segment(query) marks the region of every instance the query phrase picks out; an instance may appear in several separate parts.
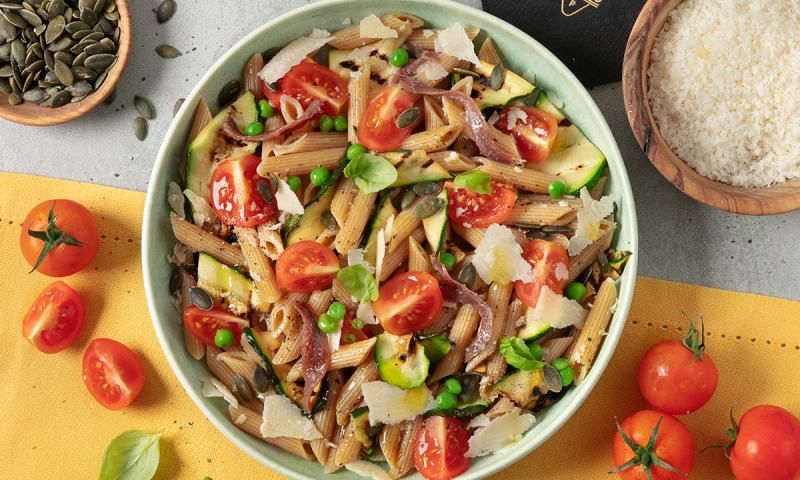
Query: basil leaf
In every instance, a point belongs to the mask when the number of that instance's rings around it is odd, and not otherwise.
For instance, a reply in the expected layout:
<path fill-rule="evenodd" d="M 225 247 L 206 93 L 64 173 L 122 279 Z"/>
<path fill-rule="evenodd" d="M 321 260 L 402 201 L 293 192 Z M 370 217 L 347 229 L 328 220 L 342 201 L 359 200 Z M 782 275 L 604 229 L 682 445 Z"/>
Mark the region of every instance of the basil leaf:
<path fill-rule="evenodd" d="M 362 156 L 350 161 L 344 170 L 345 176 L 353 180 L 357 187 L 364 193 L 370 193 L 377 192 L 386 188 L 395 182 L 398 176 L 396 168 L 385 158 L 377 155 L 369 154 L 363 154 Z"/>
<path fill-rule="evenodd" d="M 149 479 L 153 477 L 158 467 L 160 454 L 159 447 L 160 434 L 150 434 L 141 431 L 131 430 L 123 433 L 112 440 L 105 452 L 99 480 L 134 480 Z"/>
<path fill-rule="evenodd" d="M 377 300 L 378 296 L 378 285 L 376 280 L 366 267 L 360 264 L 355 264 L 342 269 L 337 273 L 337 278 L 348 291 L 360 302 L 371 302 Z"/>
<path fill-rule="evenodd" d="M 521 370 L 535 370 L 543 367 L 543 362 L 536 360 L 525 342 L 521 339 L 517 337 L 507 337 L 501 339 L 499 349 L 508 364 Z"/>
<path fill-rule="evenodd" d="M 465 188 L 480 194 L 492 194 L 492 187 L 491 183 L 492 177 L 488 174 L 480 170 L 476 169 L 474 170 L 457 175 L 454 180 L 454 186 L 461 188 Z"/>

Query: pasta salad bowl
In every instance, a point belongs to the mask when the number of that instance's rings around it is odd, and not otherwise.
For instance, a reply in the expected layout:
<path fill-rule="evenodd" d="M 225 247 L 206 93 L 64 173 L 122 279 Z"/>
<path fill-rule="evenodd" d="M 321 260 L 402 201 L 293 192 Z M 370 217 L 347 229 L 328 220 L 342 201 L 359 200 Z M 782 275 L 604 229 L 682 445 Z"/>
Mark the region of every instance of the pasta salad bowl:
<path fill-rule="evenodd" d="M 546 92 L 547 106 L 536 102 L 537 108 L 549 109 L 561 124 L 559 130 L 575 132 L 595 151 L 602 152 L 597 172 L 590 172 L 592 178 L 577 187 L 565 176 L 542 169 L 526 168 L 479 160 L 474 166 L 497 180 L 537 194 L 546 209 L 566 209 L 570 215 L 554 232 L 574 228 L 581 203 L 591 202 L 588 188 L 605 193 L 609 200 L 599 201 L 608 208 L 603 221 L 597 225 L 602 235 L 569 260 L 581 266 L 580 271 L 569 273 L 571 281 L 588 276 L 600 255 L 607 272 L 609 258 L 604 254 L 610 246 L 618 252 L 632 252 L 620 274 L 601 282 L 595 302 L 604 304 L 602 313 L 590 312 L 584 329 L 595 328 L 602 343 L 589 345 L 570 357 L 570 361 L 587 364 L 582 370 L 576 366 L 575 375 L 581 380 L 558 397 L 556 402 L 536 411 L 534 425 L 516 442 L 503 448 L 502 454 L 489 454 L 472 459 L 470 467 L 458 478 L 479 480 L 520 460 L 546 441 L 567 422 L 588 396 L 601 377 L 622 334 L 632 299 L 636 277 L 638 236 L 634 203 L 627 173 L 612 133 L 596 105 L 578 80 L 553 54 L 520 30 L 484 12 L 450 1 L 402 0 L 375 2 L 364 0 L 326 0 L 303 7 L 271 20 L 244 38 L 215 63 L 188 96 L 167 133 L 155 163 L 148 189 L 143 222 L 142 260 L 146 297 L 156 335 L 175 374 L 190 397 L 217 428 L 242 451 L 271 469 L 293 479 L 322 478 L 326 473 L 306 443 L 273 441 L 268 443 L 258 437 L 261 419 L 242 414 L 252 402 L 241 402 L 241 410 L 231 409 L 224 398 L 207 398 L 209 368 L 223 384 L 232 385 L 215 370 L 217 349 L 203 345 L 189 337 L 185 346 L 183 315 L 176 307 L 171 287 L 176 277 L 175 267 L 166 260 L 175 257 L 176 238 L 192 250 L 202 250 L 229 267 L 221 267 L 228 276 L 243 275 L 237 271 L 245 262 L 252 273 L 255 267 L 246 248 L 247 239 L 237 227 L 237 243 L 217 239 L 208 244 L 203 230 L 192 223 L 192 214 L 181 220 L 171 211 L 176 185 L 185 181 L 179 173 L 179 164 L 187 161 L 187 145 L 197 134 L 198 110 L 205 117 L 204 126 L 212 121 L 212 114 L 220 111 L 217 104 L 218 96 L 231 81 L 241 79 L 243 67 L 252 64 L 253 55 L 285 46 L 302 35 L 315 36 L 314 29 L 333 32 L 358 25 L 361 19 L 371 14 L 381 17 L 398 11 L 423 20 L 425 24 L 418 37 L 421 43 L 430 42 L 431 35 L 456 23 L 466 28 L 477 46 L 488 36 L 505 64 L 503 86 L 513 77 L 527 84 L 535 84 L 537 91 Z M 312 152 L 306 151 L 296 158 L 297 162 L 278 173 L 309 174 L 303 163 L 334 166 L 344 154 L 345 143 L 334 162 L 324 152 L 340 145 L 331 139 L 329 144 L 319 143 Z M 247 131 L 246 125 L 234 126 L 230 115 L 225 121 L 226 132 L 240 136 L 244 145 L 263 131 Z M 575 196 L 563 199 L 541 200 L 555 182 Z M 357 211 L 337 224 L 341 234 L 359 216 Z M 189 286 L 194 280 L 190 275 L 180 288 L 184 293 L 183 302 L 190 302 Z M 482 88 L 489 89 L 497 80 L 490 70 L 485 76 Z M 343 468 L 336 476 L 345 479 L 364 478 Z M 419 89 L 419 95 L 439 95 L 423 86 L 410 87 Z M 406 478 L 422 479 L 422 475 L 412 470 Z M 574 329 L 575 340 L 580 344 L 582 330 Z M 304 122 L 302 113 L 287 123 Z M 292 106 L 281 104 L 284 117 Z M 306 105 L 306 114 L 320 105 Z M 276 188 L 274 195 L 280 196 L 280 185 L 270 185 Z M 470 234 L 459 231 L 469 244 Z M 204 353 L 208 357 L 200 362 L 195 359 Z M 485 122 L 482 128 L 497 131 Z M 422 136 L 414 139 L 428 146 Z M 450 115 L 450 127 L 458 120 Z M 416 241 L 423 244 L 426 239 L 421 235 Z M 269 197 L 259 186 L 259 195 Z M 479 75 L 475 75 L 474 84 L 479 84 Z M 463 70 L 463 78 L 473 75 Z M 359 200 L 355 200 L 353 209 L 357 210 Z M 413 119 L 401 126 L 412 125 Z"/>

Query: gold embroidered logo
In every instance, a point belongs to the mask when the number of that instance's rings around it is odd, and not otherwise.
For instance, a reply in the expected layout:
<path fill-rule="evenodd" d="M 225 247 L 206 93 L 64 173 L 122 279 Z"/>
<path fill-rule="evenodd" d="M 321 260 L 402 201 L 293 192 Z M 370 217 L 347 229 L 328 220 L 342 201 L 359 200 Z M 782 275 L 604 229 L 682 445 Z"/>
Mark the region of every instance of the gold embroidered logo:
<path fill-rule="evenodd" d="M 603 0 L 561 0 L 561 11 L 563 15 L 568 17 L 572 16 L 580 12 L 589 7 L 598 8 Z"/>

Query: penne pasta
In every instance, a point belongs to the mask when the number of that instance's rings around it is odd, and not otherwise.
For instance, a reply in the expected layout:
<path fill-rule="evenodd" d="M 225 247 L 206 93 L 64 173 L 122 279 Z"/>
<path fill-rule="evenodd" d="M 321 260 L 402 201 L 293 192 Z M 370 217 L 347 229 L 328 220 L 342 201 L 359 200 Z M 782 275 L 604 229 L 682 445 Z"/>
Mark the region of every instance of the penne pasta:
<path fill-rule="evenodd" d="M 493 385 L 503 378 L 506 372 L 507 364 L 505 358 L 499 351 L 495 351 L 489 358 L 486 363 L 486 372 L 481 382 L 480 386 L 481 392 L 484 397 L 490 397 Z M 508 308 L 501 337 L 512 337 L 516 335 L 517 326 L 516 325 L 526 308 L 526 307 L 519 299 L 515 299 Z"/>
<path fill-rule="evenodd" d="M 337 471 L 342 468 L 335 465 L 335 453 L 338 448 L 338 446 L 341 442 L 345 431 L 347 426 L 338 427 L 337 425 L 330 447 L 331 449 L 329 453 L 328 460 L 325 465 L 323 469 L 326 474 L 330 474 Z"/>
<path fill-rule="evenodd" d="M 517 408 L 517 405 L 510 399 L 502 395 L 492 407 L 486 414 L 490 419 L 493 419 L 503 415 Z"/>
<path fill-rule="evenodd" d="M 191 249 L 195 251 L 207 253 L 223 263 L 234 268 L 241 268 L 245 267 L 244 259 L 240 248 L 231 244 L 196 225 L 178 217 L 175 213 L 170 213 L 170 220 L 173 232 L 177 240 Z"/>
<path fill-rule="evenodd" d="M 336 168 L 345 154 L 345 147 L 335 147 L 312 152 L 298 153 L 269 157 L 259 165 L 257 171 L 260 176 L 268 177 L 271 173 L 283 175 L 295 175 L 308 174 L 314 169 L 321 166 L 330 169 Z"/>
<path fill-rule="evenodd" d="M 552 339 L 542 343 L 543 349 L 544 351 L 542 360 L 546 362 L 550 362 L 555 359 L 561 357 L 567 350 L 574 341 L 574 337 L 570 336 L 562 337 Z"/>
<path fill-rule="evenodd" d="M 451 350 L 437 365 L 433 373 L 428 379 L 428 383 L 435 382 L 461 371 L 463 366 L 465 350 L 471 341 L 477 328 L 479 319 L 479 314 L 476 307 L 469 304 L 464 304 L 458 310 L 449 337 L 453 345 Z"/>
<path fill-rule="evenodd" d="M 279 230 L 271 229 L 266 225 L 260 225 L 257 229 L 258 242 L 260 247 L 269 259 L 276 261 L 284 249 L 283 239 L 282 238 Z"/>
<path fill-rule="evenodd" d="M 475 169 L 478 165 L 468 157 L 451 150 L 444 150 L 446 151 L 434 152 L 429 153 L 429 157 L 437 163 L 445 168 L 450 172 L 460 173 Z"/>
<path fill-rule="evenodd" d="M 335 148 L 346 148 L 348 144 L 348 139 L 346 133 L 336 132 L 319 132 L 311 131 L 293 135 L 280 144 L 276 145 L 273 149 L 275 155 L 278 156 L 303 153 Z"/>
<path fill-rule="evenodd" d="M 372 211 L 377 197 L 377 193 L 365 193 L 358 191 L 347 218 L 345 222 L 339 224 L 342 226 L 333 243 L 334 249 L 341 254 L 345 254 L 357 246 L 360 240 L 367 223 L 372 214 Z"/>
<path fill-rule="evenodd" d="M 455 222 L 452 222 L 451 227 L 454 232 L 473 247 L 476 248 L 484 238 L 486 229 L 474 227 L 468 228 Z"/>
<path fill-rule="evenodd" d="M 181 282 L 180 293 L 180 302 L 181 314 L 189 307 L 193 305 L 191 298 L 190 291 L 191 287 L 195 286 L 196 282 L 195 278 L 183 268 L 179 268 Z M 199 360 L 203 358 L 206 350 L 205 345 L 184 326 L 183 328 L 184 334 L 184 343 L 186 348 L 189 353 L 195 360 Z"/>
<path fill-rule="evenodd" d="M 577 209 L 573 207 L 566 201 L 564 205 L 545 202 L 541 203 L 535 203 L 518 201 L 510 211 L 509 216 L 503 223 L 515 225 L 552 226 L 560 226 L 568 224 L 574 220 L 577 214 Z"/>
<path fill-rule="evenodd" d="M 261 146 L 262 154 L 262 163 L 266 162 L 268 158 L 274 154 L 274 147 L 283 141 L 283 136 L 282 136 L 273 140 L 262 142 Z M 274 115 L 264 121 L 265 131 L 272 131 L 282 127 L 285 123 L 282 116 L 278 115 Z"/>
<path fill-rule="evenodd" d="M 417 217 L 415 213 L 415 208 L 419 202 L 416 202 L 408 208 L 400 212 L 394 219 L 390 238 L 388 240 L 388 245 L 387 252 L 391 253 L 397 249 L 401 244 L 406 243 L 413 232 L 421 226 L 422 220 Z"/>
<path fill-rule="evenodd" d="M 349 101 L 350 105 L 348 111 L 348 124 L 347 137 L 350 143 L 360 143 L 355 129 L 360 123 L 370 99 L 369 95 L 371 68 L 370 63 L 367 63 L 355 77 L 352 73 L 348 83 Z"/>
<path fill-rule="evenodd" d="M 344 305 L 347 310 L 352 312 L 356 310 L 358 306 L 358 302 L 354 298 L 350 292 L 341 284 L 338 279 L 333 279 L 332 290 L 335 299 Z"/>
<path fill-rule="evenodd" d="M 301 458 L 308 460 L 312 460 L 315 458 L 308 444 L 302 440 L 282 437 L 270 438 L 262 438 L 260 428 L 262 421 L 262 415 L 251 409 L 243 406 L 235 407 L 229 406 L 229 413 L 232 420 L 235 425 L 242 430 L 251 435 Z"/>
<path fill-rule="evenodd" d="M 411 135 L 404 140 L 400 148 L 408 150 L 422 150 L 426 152 L 434 152 L 444 150 L 452 144 L 460 133 L 461 127 L 454 125 L 447 125 L 430 130 L 427 130 L 417 133 Z"/>
<path fill-rule="evenodd" d="M 395 464 L 390 466 L 390 477 L 398 479 L 406 475 L 414 466 L 413 454 L 415 449 L 419 447 L 416 442 L 417 432 L 422 428 L 423 420 L 422 416 L 418 416 L 413 420 L 403 422 L 403 431 L 400 445 Z"/>
<path fill-rule="evenodd" d="M 408 244 L 409 251 L 408 260 L 408 271 L 416 271 L 429 273 L 432 272 L 432 265 L 428 254 L 417 240 L 412 237 L 408 237 Z"/>
<path fill-rule="evenodd" d="M 308 305 L 313 312 L 318 316 L 319 316 L 326 312 L 333 300 L 333 294 L 332 289 L 328 289 L 324 290 L 319 290 L 312 293 L 309 298 Z"/>
<path fill-rule="evenodd" d="M 387 253 L 384 259 L 379 281 L 382 282 L 386 280 L 407 260 L 409 253 L 409 246 L 408 242 L 403 242 L 393 251 Z M 424 233 L 421 228 L 416 229 L 410 238 L 414 238 L 417 242 L 421 242 L 424 237 Z"/>
<path fill-rule="evenodd" d="M 513 283 L 499 284 L 495 282 L 490 285 L 487 297 L 487 303 L 494 313 L 494 320 L 492 324 L 491 340 L 488 347 L 483 350 L 467 364 L 466 371 L 474 371 L 477 366 L 481 364 L 495 352 L 500 338 L 506 330 L 507 318 L 509 303 L 514 287 Z"/>
<path fill-rule="evenodd" d="M 550 183 L 558 179 L 556 176 L 528 168 L 524 167 L 507 165 L 487 159 L 480 158 L 480 162 L 479 169 L 490 175 L 494 178 L 511 184 L 528 191 L 536 193 L 547 193 L 548 189 Z"/>
<path fill-rule="evenodd" d="M 243 70 L 243 84 L 244 90 L 249 91 L 253 94 L 256 102 L 264 98 L 261 88 L 261 80 L 258 74 L 264 67 L 264 60 L 261 53 L 255 53 L 247 62 Z"/>
<path fill-rule="evenodd" d="M 328 391 L 327 402 L 324 409 L 312 415 L 315 425 L 322 435 L 323 439 L 313 440 L 310 443 L 310 448 L 321 465 L 326 465 L 331 451 L 330 442 L 333 438 L 334 433 L 336 429 L 336 414 L 335 407 L 338 396 L 343 384 L 343 373 L 338 372 L 331 372 L 328 376 Z"/>
<path fill-rule="evenodd" d="M 395 468 L 398 464 L 403 435 L 404 433 L 404 423 L 396 423 L 398 424 L 385 425 L 378 436 L 378 442 L 384 457 L 391 468 Z"/>
<path fill-rule="evenodd" d="M 363 46 L 381 39 L 361 37 L 360 32 L 360 25 L 356 25 L 332 33 L 332 39 L 327 43 L 336 49 L 352 49 Z M 398 32 L 398 36 L 404 32 L 407 34 L 413 30 L 424 25 L 424 21 L 418 17 L 404 13 L 394 13 L 381 16 L 381 22 L 388 27 Z"/>
<path fill-rule="evenodd" d="M 349 420 L 350 412 L 356 407 L 363 397 L 361 387 L 365 383 L 370 382 L 378 379 L 378 372 L 376 363 L 370 359 L 358 366 L 344 385 L 337 401 L 336 408 L 337 424 L 341 426 L 346 425 Z"/>
<path fill-rule="evenodd" d="M 207 124 L 211 122 L 213 116 L 207 103 L 204 98 L 201 98 L 196 106 L 192 124 L 188 136 L 189 139 L 194 139 Z"/>
<path fill-rule="evenodd" d="M 457 308 L 445 308 L 433 324 L 421 331 L 425 335 L 449 331 L 450 326 L 454 320 L 458 310 Z"/>
<path fill-rule="evenodd" d="M 568 276 L 568 282 L 573 282 L 584 270 L 590 266 L 597 260 L 598 254 L 608 249 L 610 246 L 616 226 L 614 222 L 606 220 L 600 223 L 600 228 L 603 233 L 597 240 L 583 249 L 580 253 L 575 256 L 570 258 Z"/>
<path fill-rule="evenodd" d="M 569 356 L 570 361 L 577 370 L 575 377 L 577 384 L 584 379 L 592 365 L 605 335 L 617 300 L 617 293 L 614 280 L 608 278 L 601 285 L 594 299 L 593 305 L 588 315 L 585 323 Z"/>
<path fill-rule="evenodd" d="M 286 124 L 290 124 L 299 118 L 303 114 L 304 109 L 298 100 L 291 96 L 287 95 L 282 95 L 280 98 L 279 110 Z"/>
<path fill-rule="evenodd" d="M 340 370 L 346 368 L 356 367 L 371 357 L 371 356 L 377 338 L 372 338 L 340 346 L 340 348 L 332 353 L 330 363 L 328 370 L 331 371 Z M 292 367 L 286 377 L 291 381 L 295 381 L 305 377 L 302 368 L 302 363 L 298 360 Z"/>
<path fill-rule="evenodd" d="M 348 220 L 348 214 L 354 202 L 356 197 L 360 193 L 354 182 L 348 178 L 343 178 L 339 183 L 332 199 L 330 209 L 332 214 L 338 225 L 344 225 Z"/>
<path fill-rule="evenodd" d="M 234 377 L 239 374 L 231 369 L 228 365 L 219 360 L 219 356 L 223 351 L 213 347 L 207 347 L 205 358 L 207 366 L 212 375 L 222 382 L 234 395 L 237 399 L 240 405 L 257 410 L 261 405 L 259 399 L 254 397 L 250 402 L 242 402 L 242 398 L 237 392 Z M 247 377 L 243 378 L 247 381 Z"/>
<path fill-rule="evenodd" d="M 487 37 L 484 41 L 479 50 L 477 54 L 478 58 L 482 61 L 495 65 L 499 65 L 504 66 L 499 54 L 491 38 Z"/>
<path fill-rule="evenodd" d="M 242 227 L 235 227 L 234 231 L 236 233 L 243 257 L 254 283 L 258 298 L 263 302 L 270 304 L 277 302 L 281 296 L 281 292 L 277 285 L 275 274 L 270 260 L 260 247 L 256 230 L 254 228 Z M 261 311 L 266 311 L 262 308 L 257 308 Z"/>
<path fill-rule="evenodd" d="M 430 130 L 447 125 L 444 119 L 444 113 L 440 104 L 433 98 L 429 96 L 425 96 L 423 99 L 423 108 L 425 128 L 426 130 Z"/>
<path fill-rule="evenodd" d="M 596 184 L 591 188 L 590 192 L 590 196 L 596 200 L 599 200 L 603 196 L 608 179 L 608 175 L 602 175 L 598 180 Z"/>
<path fill-rule="evenodd" d="M 420 49 L 427 50 L 434 50 L 435 46 L 434 43 L 440 30 L 438 29 L 417 29 L 410 34 L 407 40 L 408 43 Z M 480 28 L 476 27 L 463 27 L 470 40 L 474 40 L 480 32 Z"/>
<path fill-rule="evenodd" d="M 355 422 L 350 421 L 347 425 L 337 446 L 334 455 L 334 466 L 337 468 L 341 467 L 348 463 L 358 460 L 361 454 L 362 444 L 356 437 L 356 430 L 357 426 Z"/>

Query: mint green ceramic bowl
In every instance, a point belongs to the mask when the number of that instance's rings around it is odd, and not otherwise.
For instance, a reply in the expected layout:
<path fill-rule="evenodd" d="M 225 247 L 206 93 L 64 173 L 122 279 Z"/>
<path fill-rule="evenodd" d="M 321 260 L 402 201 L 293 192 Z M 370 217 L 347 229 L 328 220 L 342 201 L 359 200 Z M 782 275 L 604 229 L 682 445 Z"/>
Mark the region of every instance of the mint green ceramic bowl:
<path fill-rule="evenodd" d="M 243 65 L 253 53 L 284 45 L 314 28 L 333 30 L 342 28 L 342 20 L 348 16 L 356 23 L 371 12 L 379 15 L 395 11 L 403 11 L 419 16 L 435 27 L 447 27 L 454 22 L 479 27 L 493 39 L 511 69 L 522 74 L 535 73 L 535 82 L 546 90 L 555 92 L 563 99 L 565 112 L 607 156 L 611 174 L 608 192 L 617 202 L 619 223 L 617 248 L 638 252 L 636 217 L 630 184 L 621 156 L 611 132 L 598 108 L 577 79 L 555 56 L 522 31 L 484 12 L 456 3 L 440 0 L 387 0 L 379 2 L 367 0 L 328 0 L 306 6 L 270 21 L 238 43 L 211 68 L 191 93 L 166 135 L 152 173 L 144 214 L 142 253 L 145 290 L 155 331 L 172 368 L 191 398 L 220 431 L 243 451 L 268 467 L 293 479 L 321 478 L 325 475 L 318 463 L 299 459 L 242 432 L 229 419 L 223 399 L 206 399 L 201 394 L 201 379 L 208 375 L 205 363 L 193 360 L 184 348 L 181 316 L 170 300 L 169 286 L 171 268 L 166 259 L 174 244 L 169 222 L 167 196 L 168 184 L 178 178 L 177 161 L 184 153 L 194 108 L 201 96 L 214 106 L 217 93 L 225 83 L 240 76 Z M 502 455 L 492 455 L 476 459 L 470 468 L 460 479 L 478 479 L 507 467 L 530 453 L 555 433 L 577 410 L 599 380 L 613 353 L 622 333 L 633 295 L 637 262 L 634 254 L 621 280 L 618 305 L 602 349 L 587 379 L 550 408 L 537 414 L 537 422 L 522 440 L 504 451 Z M 342 479 L 361 478 L 345 471 L 335 476 Z M 422 478 L 417 473 L 409 478 Z"/>

